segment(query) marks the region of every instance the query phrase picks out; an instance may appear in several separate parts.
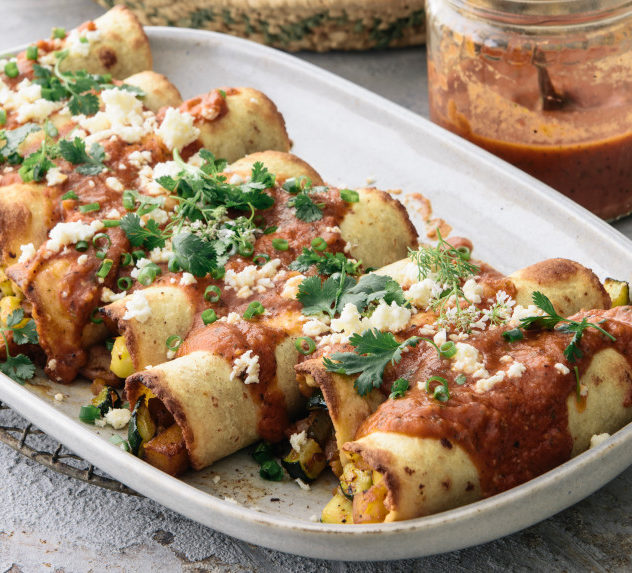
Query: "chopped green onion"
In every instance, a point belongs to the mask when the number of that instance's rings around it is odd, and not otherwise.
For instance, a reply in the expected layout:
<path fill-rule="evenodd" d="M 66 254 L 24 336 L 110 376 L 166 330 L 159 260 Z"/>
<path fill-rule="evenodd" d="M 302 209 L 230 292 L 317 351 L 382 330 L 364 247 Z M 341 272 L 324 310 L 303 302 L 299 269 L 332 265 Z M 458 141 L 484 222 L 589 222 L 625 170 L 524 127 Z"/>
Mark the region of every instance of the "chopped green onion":
<path fill-rule="evenodd" d="M 167 347 L 169 351 L 173 351 L 174 352 L 178 350 L 178 349 L 181 345 L 183 341 L 182 337 L 178 335 L 172 335 L 167 338 L 166 343 L 166 347 Z"/>
<path fill-rule="evenodd" d="M 210 274 L 212 278 L 217 279 L 222 279 L 225 275 L 225 267 L 221 267 L 217 269 L 213 269 Z"/>
<path fill-rule="evenodd" d="M 7 116 L 6 110 L 2 109 L 0 109 L 0 125 L 4 125 L 6 124 Z"/>
<path fill-rule="evenodd" d="M 82 241 L 78 241 L 75 245 L 75 249 L 80 252 L 85 252 L 89 247 L 89 243 L 86 241 L 80 240 Z"/>
<path fill-rule="evenodd" d="M 131 254 L 127 252 L 123 252 L 121 256 L 121 263 L 120 261 L 121 266 L 130 266 L 133 262 L 133 258 Z"/>
<path fill-rule="evenodd" d="M 220 95 L 223 99 L 226 99 L 227 95 L 225 91 L 222 89 L 218 89 L 218 91 Z"/>
<path fill-rule="evenodd" d="M 455 379 L 455 383 L 458 385 L 463 385 L 467 381 L 467 377 L 463 374 L 459 374 Z"/>
<path fill-rule="evenodd" d="M 400 398 L 404 396 L 409 387 L 409 381 L 404 378 L 399 378 L 393 382 L 391 388 L 391 392 L 389 396 L 390 399 L 395 399 Z"/>
<path fill-rule="evenodd" d="M 112 435 L 109 441 L 114 445 L 117 446 L 121 449 L 128 452 L 130 451 L 130 447 L 128 442 L 119 436 L 117 435 Z"/>
<path fill-rule="evenodd" d="M 260 477 L 266 480 L 271 481 L 281 481 L 284 475 L 282 467 L 274 460 L 269 460 L 262 463 L 259 471 Z"/>
<path fill-rule="evenodd" d="M 38 59 L 38 48 L 36 45 L 32 45 L 26 48 L 26 58 L 30 60 L 35 61 Z"/>
<path fill-rule="evenodd" d="M 457 353 L 456 344 L 452 341 L 448 341 L 443 343 L 439 349 L 439 353 L 442 357 L 447 358 L 451 358 Z"/>
<path fill-rule="evenodd" d="M 276 226 L 269 226 L 271 227 L 267 227 L 263 232 L 265 234 L 271 234 L 277 231 L 278 227 Z"/>
<path fill-rule="evenodd" d="M 92 310 L 90 317 L 90 321 L 95 324 L 99 324 L 103 323 L 103 319 L 99 316 L 97 316 L 101 309 L 97 307 Z"/>
<path fill-rule="evenodd" d="M 169 259 L 168 264 L 168 270 L 173 273 L 178 273 L 181 269 L 175 257 L 173 257 Z"/>
<path fill-rule="evenodd" d="M 254 252 L 254 245 L 251 243 L 244 243 L 239 245 L 238 249 L 237 249 L 239 254 L 244 257 L 251 257 Z"/>
<path fill-rule="evenodd" d="M 340 195 L 341 199 L 347 202 L 352 203 L 357 203 L 359 200 L 359 195 L 357 191 L 349 189 L 340 189 Z"/>
<path fill-rule="evenodd" d="M 326 241 L 321 237 L 316 237 L 311 241 L 311 245 L 314 250 L 318 252 L 321 252 L 327 249 L 328 245 Z"/>
<path fill-rule="evenodd" d="M 79 198 L 76 193 L 72 190 L 64 194 L 61 198 L 63 200 L 70 200 L 70 199 L 74 200 L 78 200 Z"/>
<path fill-rule="evenodd" d="M 87 213 L 97 211 L 99 211 L 101 207 L 99 203 L 97 202 L 79 206 L 79 211 L 82 213 Z"/>
<path fill-rule="evenodd" d="M 132 252 L 132 257 L 133 255 L 134 259 L 139 260 L 143 258 L 145 258 L 145 251 L 141 250 L 136 250 Z"/>
<path fill-rule="evenodd" d="M 287 240 L 280 238 L 276 238 L 272 240 L 272 246 L 276 249 L 280 251 L 286 251 L 289 249 L 289 245 Z"/>
<path fill-rule="evenodd" d="M 466 261 L 470 260 L 471 256 L 471 252 L 469 248 L 465 246 L 460 246 L 456 248 L 456 250 L 460 255 L 461 259 Z"/>
<path fill-rule="evenodd" d="M 136 200 L 134 195 L 132 191 L 124 190 L 122 197 L 122 203 L 124 208 L 129 211 L 133 210 L 135 207 Z"/>
<path fill-rule="evenodd" d="M 299 337 L 295 342 L 295 347 L 300 354 L 304 355 L 308 355 L 313 353 L 316 349 L 316 345 L 313 339 L 309 337 Z"/>
<path fill-rule="evenodd" d="M 204 299 L 212 303 L 218 302 L 220 300 L 221 292 L 220 288 L 215 285 L 209 285 L 205 290 L 204 295 Z"/>
<path fill-rule="evenodd" d="M 523 331 L 519 327 L 511 330 L 505 331 L 501 334 L 506 341 L 510 342 L 515 342 L 523 339 L 524 337 Z"/>
<path fill-rule="evenodd" d="M 10 78 L 14 78 L 18 76 L 19 74 L 18 66 L 17 66 L 16 62 L 8 62 L 7 64 L 6 62 L 4 69 L 4 73 Z"/>
<path fill-rule="evenodd" d="M 428 394 L 432 393 L 434 398 L 440 402 L 444 402 L 448 401 L 450 397 L 447 380 L 445 378 L 438 376 L 432 376 L 425 382 L 425 389 Z M 440 383 L 434 389 L 434 391 L 431 391 L 431 385 L 434 381 Z"/>
<path fill-rule="evenodd" d="M 100 241 L 100 240 L 105 239 L 105 245 L 108 249 L 111 245 L 111 240 L 109 236 L 107 234 L 103 233 L 98 233 L 93 237 L 92 242 L 95 247 L 96 247 L 100 246 L 96 244 Z"/>
<path fill-rule="evenodd" d="M 162 272 L 159 266 L 154 263 L 151 263 L 141 268 L 137 279 L 142 285 L 147 286 L 153 283 L 158 275 Z"/>
<path fill-rule="evenodd" d="M 263 314 L 265 310 L 264 306 L 258 301 L 252 301 L 249 305 L 243 315 L 246 320 L 249 320 L 255 317 L 255 316 Z"/>
<path fill-rule="evenodd" d="M 271 445 L 268 442 L 262 441 L 257 444 L 257 445 L 251 455 L 257 463 L 261 464 L 269 460 L 273 459 L 273 454 Z"/>
<path fill-rule="evenodd" d="M 213 323 L 217 320 L 217 316 L 214 310 L 212 309 L 207 309 L 202 312 L 201 317 L 204 325 L 207 325 Z"/>
<path fill-rule="evenodd" d="M 113 350 L 114 342 L 114 338 L 109 338 L 105 340 L 105 346 L 108 352 L 110 352 Z"/>
<path fill-rule="evenodd" d="M 101 414 L 100 409 L 96 406 L 92 405 L 82 406 L 79 412 L 79 417 L 80 421 L 90 424 L 94 424 L 95 420 L 100 418 Z"/>
<path fill-rule="evenodd" d="M 270 256 L 266 254 L 261 253 L 254 256 L 253 261 L 257 266 L 262 266 L 270 260 Z"/>
<path fill-rule="evenodd" d="M 109 273 L 113 265 L 113 261 L 110 259 L 104 259 L 100 267 L 96 273 L 97 277 L 104 279 Z"/>
<path fill-rule="evenodd" d="M 131 278 L 127 276 L 122 276 L 124 277 L 119 277 L 117 281 L 117 285 L 120 290 L 125 291 L 132 287 L 132 280 Z"/>
<path fill-rule="evenodd" d="M 88 38 L 83 36 L 79 38 L 79 42 L 86 44 L 89 43 Z"/>
<path fill-rule="evenodd" d="M 66 36 L 66 32 L 65 28 L 59 27 L 54 27 L 52 30 L 52 38 L 57 39 L 64 39 Z"/>
<path fill-rule="evenodd" d="M 119 227 L 120 225 L 120 220 L 102 220 L 102 222 L 105 228 L 110 228 Z"/>
<path fill-rule="evenodd" d="M 95 256 L 99 259 L 101 260 L 105 259 L 107 255 L 107 251 L 99 250 L 95 252 Z"/>

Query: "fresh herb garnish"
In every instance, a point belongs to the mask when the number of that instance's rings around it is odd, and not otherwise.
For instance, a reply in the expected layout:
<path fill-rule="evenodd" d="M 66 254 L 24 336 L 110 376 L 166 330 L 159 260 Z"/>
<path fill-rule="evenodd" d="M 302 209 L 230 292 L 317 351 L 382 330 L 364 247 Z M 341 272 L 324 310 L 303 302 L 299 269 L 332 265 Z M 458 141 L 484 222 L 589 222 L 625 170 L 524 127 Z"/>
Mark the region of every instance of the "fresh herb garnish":
<path fill-rule="evenodd" d="M 85 175 L 96 175 L 102 172 L 106 168 L 103 163 L 105 159 L 105 151 L 101 145 L 97 143 L 93 143 L 88 154 L 85 148 L 85 141 L 76 136 L 73 141 L 63 140 L 59 141 L 59 150 L 62 157 L 74 165 L 77 165 L 76 170 L 79 173 Z"/>
<path fill-rule="evenodd" d="M 299 219 L 306 222 L 311 222 L 322 219 L 324 203 L 316 203 L 312 198 L 312 194 L 325 192 L 329 189 L 324 186 L 319 186 L 313 187 L 310 179 L 305 176 L 299 176 L 301 177 L 288 179 L 283 185 L 283 189 L 294 196 L 293 198 L 288 201 L 288 205 L 295 208 L 296 216 Z"/>
<path fill-rule="evenodd" d="M 21 163 L 23 158 L 19 155 L 18 148 L 31 133 L 38 131 L 42 128 L 38 125 L 33 123 L 28 123 L 13 130 L 8 131 L 4 130 L 0 131 L 0 139 L 4 140 L 5 144 L 0 150 L 0 163 L 7 161 L 12 164 L 17 164 Z"/>
<path fill-rule="evenodd" d="M 307 272 L 312 266 L 316 266 L 317 271 L 320 275 L 327 276 L 344 271 L 349 275 L 357 275 L 361 273 L 361 263 L 352 259 L 348 259 L 343 253 L 318 252 L 313 249 L 303 248 L 302 254 L 297 257 L 288 267 L 292 270 L 296 270 L 300 272 Z"/>
<path fill-rule="evenodd" d="M 505 340 L 510 343 L 522 340 L 524 337 L 523 331 L 518 328 L 517 328 L 502 332 L 502 335 Z"/>
<path fill-rule="evenodd" d="M 6 328 L 0 324 L 0 334 L 4 343 L 6 358 L 4 362 L 0 362 L 0 371 L 17 382 L 23 384 L 34 376 L 35 372 L 35 367 L 30 358 L 25 355 L 20 353 L 15 356 L 10 355 L 7 334 L 12 332 L 14 342 L 18 345 L 38 343 L 38 337 L 34 321 L 31 319 L 26 320 L 23 309 L 19 308 L 9 314 L 6 319 Z"/>
<path fill-rule="evenodd" d="M 396 399 L 400 398 L 404 396 L 409 387 L 409 382 L 404 378 L 399 378 L 393 382 L 391 388 L 391 392 L 389 396 L 390 399 Z"/>
<path fill-rule="evenodd" d="M 252 454 L 252 456 L 260 466 L 260 478 L 270 481 L 282 481 L 284 473 L 283 469 L 274 458 L 272 447 L 268 442 L 260 442 L 255 448 Z"/>
<path fill-rule="evenodd" d="M 450 396 L 447 380 L 445 378 L 438 376 L 432 376 L 425 382 L 425 389 L 428 394 L 432 394 L 435 399 L 441 402 L 446 402 L 449 400 Z M 433 391 L 432 386 L 434 382 L 438 383 Z"/>
<path fill-rule="evenodd" d="M 100 409 L 96 406 L 93 405 L 81 406 L 78 416 L 80 420 L 85 423 L 94 425 L 95 421 L 96 420 L 101 418 L 101 413 Z"/>
<path fill-rule="evenodd" d="M 27 156 L 24 160 L 19 170 L 19 174 L 23 182 L 38 182 L 44 179 L 48 171 L 56 166 L 53 160 L 58 156 L 58 149 L 56 145 L 48 143 L 48 139 L 46 136 L 42 142 L 39 150 Z"/>
<path fill-rule="evenodd" d="M 415 347 L 421 339 L 413 336 L 400 343 L 395 338 L 391 332 L 381 332 L 375 328 L 360 335 L 356 333 L 351 336 L 349 343 L 355 348 L 355 352 L 334 353 L 329 357 L 324 357 L 323 362 L 327 371 L 348 375 L 361 373 L 354 383 L 354 387 L 361 396 L 365 395 L 374 388 L 379 388 L 383 381 L 384 368 L 389 364 L 395 364 L 399 362 L 405 349 L 409 347 Z"/>
<path fill-rule="evenodd" d="M 584 333 L 587 328 L 594 328 L 606 336 L 612 341 L 616 341 L 615 337 L 606 331 L 597 324 L 589 322 L 586 316 L 579 322 L 562 317 L 556 312 L 552 303 L 545 295 L 537 291 L 532 294 L 533 303 L 546 314 L 539 316 L 533 316 L 522 318 L 520 322 L 520 327 L 526 329 L 534 328 L 551 329 L 555 328 L 558 324 L 563 323 L 558 330 L 565 332 L 573 333 L 573 337 L 568 345 L 564 350 L 564 355 L 569 362 L 573 363 L 582 358 L 584 352 L 578 347 Z"/>

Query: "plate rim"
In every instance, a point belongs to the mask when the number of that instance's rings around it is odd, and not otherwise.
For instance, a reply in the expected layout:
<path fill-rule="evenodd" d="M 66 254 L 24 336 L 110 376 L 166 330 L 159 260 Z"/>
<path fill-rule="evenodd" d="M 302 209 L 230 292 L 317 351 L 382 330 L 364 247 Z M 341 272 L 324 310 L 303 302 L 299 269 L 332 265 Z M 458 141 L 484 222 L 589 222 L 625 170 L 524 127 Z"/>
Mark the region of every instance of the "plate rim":
<path fill-rule="evenodd" d="M 429 516 L 400 522 L 348 526 L 316 523 L 260 512 L 243 505 L 231 503 L 168 475 L 125 452 L 84 428 L 81 423 L 60 412 L 39 396 L 0 373 L 0 398 L 33 423 L 68 447 L 115 478 L 168 508 L 213 529 L 258 545 L 306 557 L 349 560 L 349 553 L 353 553 L 356 561 L 381 561 L 428 555 L 461 549 L 508 535 L 549 517 L 584 498 L 607 483 L 632 463 L 632 424 L 628 424 L 599 446 L 589 450 L 542 475 L 510 490 L 471 504 Z M 459 149 L 508 180 L 517 180 L 539 199 L 582 221 L 608 241 L 616 241 L 620 247 L 632 252 L 632 241 L 607 223 L 539 181 L 469 142 L 436 125 L 419 115 L 367 89 L 308 62 L 270 47 L 216 32 L 159 26 L 144 27 L 150 40 L 165 41 L 171 37 L 193 43 L 211 39 L 227 48 L 244 54 L 267 55 L 272 61 L 308 74 L 335 90 L 348 93 L 421 128 L 450 147 Z M 616 473 L 609 471 L 607 478 L 594 478 L 580 485 L 578 493 L 569 492 L 568 497 L 559 496 L 548 504 L 553 510 L 536 517 L 524 515 L 508 529 L 503 525 L 477 532 L 467 541 L 440 542 L 430 551 L 406 547 L 414 537 L 456 524 L 474 523 L 484 514 L 503 512 L 505 508 L 531 502 L 530 495 L 546 493 L 554 482 L 569 482 L 582 473 L 582 468 L 594 464 L 606 455 L 618 462 Z M 394 553 L 384 556 L 384 548 L 372 543 L 375 534 L 389 537 L 386 541 L 397 542 Z M 195 507 L 214 512 L 210 519 L 195 511 L 184 511 L 176 505 L 180 495 Z M 109 457 L 101 459 L 104 442 L 110 449 Z M 294 531 L 294 537 L 289 541 L 280 536 Z M 344 542 L 332 546 L 332 534 Z M 358 545 L 351 550 L 343 545 L 348 541 Z M 4 51 L 10 53 L 24 49 L 24 45 Z M 251 526 L 252 530 L 239 529 L 244 522 Z M 163 488 L 159 495 L 151 488 L 155 486 Z M 357 548 L 367 551 L 366 555 L 357 555 Z"/>

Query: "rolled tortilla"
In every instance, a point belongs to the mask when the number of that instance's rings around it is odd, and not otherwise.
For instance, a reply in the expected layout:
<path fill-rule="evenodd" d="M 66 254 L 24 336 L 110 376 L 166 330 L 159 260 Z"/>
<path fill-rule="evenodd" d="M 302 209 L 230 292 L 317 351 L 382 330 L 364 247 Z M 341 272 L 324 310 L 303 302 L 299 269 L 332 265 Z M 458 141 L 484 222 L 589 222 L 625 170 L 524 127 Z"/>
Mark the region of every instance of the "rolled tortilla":
<path fill-rule="evenodd" d="M 92 22 L 88 22 L 79 27 L 76 32 L 70 32 L 62 42 L 61 49 L 68 49 L 68 55 L 61 65 L 61 70 L 84 70 L 94 74 L 111 74 L 113 78 L 121 79 L 138 72 L 152 69 L 152 57 L 149 41 L 141 24 L 131 10 L 122 6 L 116 6 Z M 78 37 L 86 32 L 97 31 L 90 39 L 85 49 L 77 49 Z"/>
<path fill-rule="evenodd" d="M 531 338 L 543 354 L 532 363 L 525 362 L 526 368 L 534 370 L 527 379 L 505 380 L 482 394 L 476 394 L 475 385 L 466 385 L 439 408 L 424 391 L 414 389 L 398 404 L 388 400 L 361 427 L 355 440 L 345 444 L 344 450 L 358 465 L 384 474 L 387 489 L 385 521 L 408 519 L 446 510 L 507 489 L 543 473 L 587 449 L 592 435 L 615 432 L 632 419 L 632 366 L 629 359 L 632 342 L 632 307 L 620 307 L 607 311 L 592 311 L 574 316 L 577 321 L 588 315 L 593 322 L 605 321 L 602 325 L 618 339 L 613 343 L 593 332 L 584 334 L 586 355 L 578 364 L 580 375 L 578 385 L 573 372 L 551 367 L 563 359 L 561 351 L 570 337 L 557 331 L 541 331 Z M 397 431 L 388 429 L 389 410 L 394 409 L 403 417 L 427 420 L 434 429 L 424 435 L 412 434 L 400 426 Z M 508 353 L 514 357 L 524 355 L 520 346 Z M 486 453 L 473 449 L 475 442 Z M 445 422 L 431 421 L 434 416 Z M 538 399 L 531 398 L 535 389 Z M 521 388 L 517 393 L 511 386 Z"/>

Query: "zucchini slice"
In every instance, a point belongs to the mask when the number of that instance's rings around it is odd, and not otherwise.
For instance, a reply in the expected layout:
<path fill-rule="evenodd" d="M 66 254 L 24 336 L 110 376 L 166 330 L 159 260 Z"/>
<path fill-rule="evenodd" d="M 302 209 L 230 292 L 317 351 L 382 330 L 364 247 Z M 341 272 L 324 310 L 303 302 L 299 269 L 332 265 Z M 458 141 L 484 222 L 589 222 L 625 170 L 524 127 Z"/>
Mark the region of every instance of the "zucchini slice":
<path fill-rule="evenodd" d="M 630 300 L 629 283 L 610 278 L 606 278 L 604 282 L 604 287 L 608 293 L 611 299 L 613 307 L 618 306 L 622 306 L 630 304 Z"/>
<path fill-rule="evenodd" d="M 322 510 L 321 517 L 321 522 L 325 523 L 342 524 L 353 524 L 353 509 L 352 502 L 348 499 L 338 490 L 333 497 Z"/>
<path fill-rule="evenodd" d="M 99 408 L 102 417 L 111 409 L 121 408 L 123 403 L 119 395 L 115 389 L 109 386 L 104 386 L 98 394 L 91 400 L 91 404 Z"/>
<path fill-rule="evenodd" d="M 327 465 L 326 456 L 317 441 L 309 437 L 302 446 L 299 452 L 293 449 L 290 452 L 281 462 L 292 478 L 296 479 L 299 478 L 306 482 L 311 482 L 317 478 Z"/>
<path fill-rule="evenodd" d="M 373 484 L 373 479 L 372 472 L 359 469 L 353 462 L 346 464 L 340 477 L 340 490 L 345 497 L 350 500 L 353 500 L 355 495 L 359 494 L 369 489 Z"/>
<path fill-rule="evenodd" d="M 128 440 L 131 452 L 142 459 L 144 452 L 144 444 L 153 438 L 156 433 L 156 425 L 152 419 L 148 408 L 145 402 L 145 396 L 143 395 L 138 400 L 135 405 L 128 427 Z"/>

